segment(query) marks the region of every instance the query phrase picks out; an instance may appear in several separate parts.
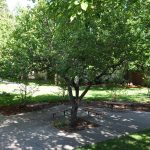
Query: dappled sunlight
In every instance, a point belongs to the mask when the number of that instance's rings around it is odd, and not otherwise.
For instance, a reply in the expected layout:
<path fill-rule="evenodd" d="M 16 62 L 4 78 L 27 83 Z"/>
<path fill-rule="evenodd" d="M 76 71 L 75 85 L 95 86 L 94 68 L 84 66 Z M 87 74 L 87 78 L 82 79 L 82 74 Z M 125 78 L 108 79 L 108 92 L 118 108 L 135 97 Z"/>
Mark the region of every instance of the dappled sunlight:
<path fill-rule="evenodd" d="M 16 139 L 13 139 L 12 143 L 7 147 L 5 148 L 9 149 L 12 149 L 21 150 L 20 145 Z M 28 148 L 28 147 L 27 146 L 27 148 Z"/>
<path fill-rule="evenodd" d="M 31 85 L 27 86 L 29 91 L 32 92 L 31 96 L 32 96 L 31 102 L 45 102 L 58 99 L 62 99 L 63 97 L 63 92 L 62 88 L 58 86 L 43 85 L 33 84 L 29 84 Z M 147 88 L 128 88 L 120 91 L 118 90 L 116 98 L 117 101 L 132 102 L 149 102 L 150 100 L 150 96 L 149 98 L 147 94 L 148 90 Z M 105 100 L 113 100 L 113 91 L 111 91 L 111 88 L 95 86 L 91 88 L 85 96 L 84 99 L 88 100 L 86 101 Z M 14 103 L 19 103 L 18 96 L 20 88 L 19 88 L 21 84 L 17 83 L 7 82 L 9 83 L 1 83 L 0 85 L 1 93 L 4 92 L 9 94 L 10 95 L 4 103 L 4 99 L 6 97 L 1 97 L 0 100 L 3 101 L 2 103 L 5 104 L 11 103 L 16 104 Z M 85 87 L 81 87 L 80 94 L 82 93 Z M 36 87 L 36 90 L 34 89 L 33 93 L 32 90 L 33 87 Z M 73 89 L 73 93 L 75 92 Z"/>
<path fill-rule="evenodd" d="M 60 87 L 56 86 L 39 86 L 39 91 L 34 93 L 33 96 L 35 96 L 47 94 L 57 95 L 61 95 L 62 93 L 62 89 Z"/>
<path fill-rule="evenodd" d="M 79 109 L 78 117 L 79 115 L 89 121 L 93 122 L 99 125 L 98 127 L 83 130 L 71 133 L 60 130 L 54 127 L 52 123 L 53 119 L 51 113 L 53 108 L 46 109 L 41 111 L 15 115 L 6 117 L 1 121 L 0 130 L 1 137 L 0 138 L 0 144 L 1 148 L 6 149 L 38 149 L 57 149 L 63 150 L 61 149 L 71 150 L 77 147 L 82 146 L 86 144 L 91 144 L 100 141 L 102 141 L 123 135 L 140 130 L 146 128 L 150 127 L 150 113 L 137 112 L 129 111 L 121 111 L 123 112 L 111 111 L 110 109 L 96 108 L 94 109 L 101 111 L 107 112 L 106 115 L 99 118 L 92 114 L 88 116 L 87 112 L 83 111 L 81 106 Z M 56 117 L 64 119 L 64 117 L 62 113 L 59 113 Z"/>
<path fill-rule="evenodd" d="M 134 129 L 138 129 L 138 126 L 134 125 L 131 125 L 127 127 Z"/>
<path fill-rule="evenodd" d="M 4 83 L 2 84 L 0 84 L 0 89 L 2 92 L 13 93 L 14 93 L 14 90 L 19 88 L 19 84 L 15 83 L 5 83 L 7 84 Z"/>
<path fill-rule="evenodd" d="M 12 116 L 11 118 L 7 117 L 6 118 L 5 120 L 1 122 L 0 127 L 1 129 L 1 127 L 5 127 L 18 124 L 28 122 L 29 120 L 29 118 L 25 118 L 23 115 L 23 113 L 18 115 L 18 119 L 16 121 L 14 118 L 14 121 Z M 19 117 L 19 116 L 23 116 L 24 117 Z"/>
<path fill-rule="evenodd" d="M 92 96 L 97 95 L 102 96 L 100 95 L 104 96 L 107 96 L 108 94 L 108 92 L 106 91 L 97 90 L 93 91 L 91 90 L 87 93 L 86 97 L 94 97 Z"/>
<path fill-rule="evenodd" d="M 149 150 L 150 147 L 149 142 L 150 138 L 149 134 L 149 130 L 146 130 L 146 131 L 138 133 L 132 134 L 130 135 L 126 134 L 126 136 L 124 136 L 110 140 L 102 142 L 95 144 L 89 145 L 82 148 L 78 148 L 77 150 L 88 150 L 86 149 L 93 150 L 117 150 L 115 149 L 122 150 L 127 150 L 125 149 L 132 150 Z"/>
<path fill-rule="evenodd" d="M 60 95 L 58 94 L 62 93 L 62 89 L 58 86 L 51 86 L 49 85 L 47 86 L 33 85 L 34 84 L 27 86 L 30 91 L 32 87 L 35 86 L 38 88 L 36 89 L 38 90 L 34 91 L 33 96 L 35 96 L 47 94 Z M 15 94 L 19 94 L 20 86 L 24 84 L 15 83 L 11 83 L 11 82 L 6 84 L 5 83 L 1 84 L 0 83 L 0 88 L 1 92 L 5 92 Z"/>

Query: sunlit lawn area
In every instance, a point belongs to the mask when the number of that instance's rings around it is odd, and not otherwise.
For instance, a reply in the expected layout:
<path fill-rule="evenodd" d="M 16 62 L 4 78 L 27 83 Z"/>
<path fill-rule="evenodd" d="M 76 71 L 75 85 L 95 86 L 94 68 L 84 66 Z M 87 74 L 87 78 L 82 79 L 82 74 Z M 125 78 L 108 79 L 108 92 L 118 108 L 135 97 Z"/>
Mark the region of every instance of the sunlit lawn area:
<path fill-rule="evenodd" d="M 142 132 L 136 133 L 121 137 L 122 138 L 117 138 L 110 140 L 109 140 L 102 142 L 91 145 L 86 146 L 81 148 L 75 149 L 78 150 L 150 150 L 150 129 L 149 129 L 147 130 L 146 130 Z"/>
<path fill-rule="evenodd" d="M 118 91 L 113 90 L 113 88 L 99 87 L 92 87 L 91 89 L 86 96 L 85 99 L 90 100 L 88 101 L 95 100 L 111 100 L 116 98 L 117 101 L 122 101 L 139 102 L 150 102 L 150 98 L 148 94 L 148 89 L 146 88 L 120 88 L 116 90 Z"/>
<path fill-rule="evenodd" d="M 148 95 L 148 89 L 146 88 L 120 88 L 116 90 L 118 91 L 113 90 L 113 88 L 102 87 L 98 86 L 93 86 L 86 95 L 84 99 L 87 101 L 104 100 L 114 100 L 121 101 L 140 102 L 150 102 L 150 98 Z M 31 103 L 48 102 L 56 102 L 61 101 L 68 100 L 67 94 L 64 98 L 63 95 L 62 97 L 63 93 L 61 88 L 57 86 L 39 85 L 38 86 L 37 84 L 33 86 L 34 91 L 31 98 L 29 99 L 27 103 Z M 19 98 L 19 95 L 18 95 L 20 92 L 18 86 L 20 85 L 16 84 L 7 84 L 1 83 L 0 86 L 0 105 L 6 105 L 17 104 L 22 103 Z M 81 94 L 84 88 L 85 87 L 82 87 L 80 92 Z M 30 86 L 30 89 L 32 89 L 32 83 Z M 36 91 L 35 89 L 36 87 Z"/>

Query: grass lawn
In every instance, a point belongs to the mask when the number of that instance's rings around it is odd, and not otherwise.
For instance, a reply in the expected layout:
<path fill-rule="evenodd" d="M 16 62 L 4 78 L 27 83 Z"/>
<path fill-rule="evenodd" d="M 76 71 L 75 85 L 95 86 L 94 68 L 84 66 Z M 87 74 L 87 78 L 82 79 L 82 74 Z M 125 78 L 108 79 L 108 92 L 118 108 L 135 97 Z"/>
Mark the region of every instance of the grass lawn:
<path fill-rule="evenodd" d="M 85 99 L 89 101 L 94 100 L 108 100 L 117 99 L 115 100 L 120 101 L 137 102 L 150 102 L 150 96 L 148 94 L 148 89 L 146 88 L 118 88 L 115 90 L 114 88 L 110 87 L 111 88 L 105 87 L 100 87 L 94 86 L 96 87 L 92 87 L 85 97 Z"/>
<path fill-rule="evenodd" d="M 146 88 L 131 88 L 129 89 L 119 88 L 115 90 L 111 86 L 111 88 L 106 87 L 94 86 L 88 92 L 84 98 L 87 101 L 106 100 L 112 100 L 116 99 L 118 101 L 140 102 L 150 102 L 150 98 L 148 95 L 148 89 Z M 56 86 L 42 85 L 37 85 L 36 83 L 36 88 L 37 88 L 33 93 L 31 98 L 29 99 L 27 103 L 31 103 L 48 102 L 56 102 L 66 100 L 69 98 L 67 96 L 63 97 L 62 94 L 62 90 L 60 87 Z M 19 85 L 17 84 L 7 83 L 1 83 L 0 86 L 0 105 L 10 105 L 23 103 L 21 102 L 18 96 L 19 92 Z M 80 91 L 80 93 L 82 93 L 84 89 L 84 87 L 82 87 Z M 29 87 L 31 90 L 32 84 Z M 35 88 L 35 84 L 33 87 Z"/>
<path fill-rule="evenodd" d="M 30 98 L 25 101 L 21 101 L 20 96 L 17 94 L 0 94 L 0 106 L 9 105 L 14 105 L 26 103 L 30 104 L 31 103 L 36 103 L 51 102 L 63 102 L 68 100 L 68 97 L 67 96 L 63 97 L 55 95 L 41 95 L 35 96 Z"/>
<path fill-rule="evenodd" d="M 84 147 L 76 149 L 77 150 L 150 150 L 150 129 L 146 130 L 144 130 L 144 131 L 132 134 L 125 136 L 120 137 L 122 138 L 117 138 L 110 140 L 109 140 L 102 142 L 91 145 L 88 145 Z"/>

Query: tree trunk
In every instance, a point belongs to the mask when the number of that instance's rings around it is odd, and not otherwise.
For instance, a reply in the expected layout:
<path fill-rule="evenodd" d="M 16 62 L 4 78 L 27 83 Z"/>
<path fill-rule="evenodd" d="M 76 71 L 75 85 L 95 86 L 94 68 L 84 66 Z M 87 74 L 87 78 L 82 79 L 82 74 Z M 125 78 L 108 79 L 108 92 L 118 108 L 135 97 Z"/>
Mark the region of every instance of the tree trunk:
<path fill-rule="evenodd" d="M 76 127 L 77 123 L 77 118 L 78 120 L 77 115 L 78 109 L 80 101 L 81 101 L 90 88 L 91 86 L 91 84 L 87 87 L 81 95 L 80 97 L 79 94 L 79 84 L 77 81 L 76 84 L 73 80 L 73 82 L 67 78 L 66 77 L 64 78 L 67 84 L 68 88 L 69 97 L 71 102 L 72 107 L 71 112 L 71 116 L 70 123 L 71 127 L 74 127 L 72 128 Z M 75 90 L 75 96 L 73 96 L 72 89 L 73 86 Z"/>
<path fill-rule="evenodd" d="M 58 84 L 58 74 L 55 74 L 55 78 L 54 76 L 55 80 L 54 78 L 55 82 L 56 87 Z"/>
<path fill-rule="evenodd" d="M 77 123 L 77 115 L 78 109 L 78 105 L 75 101 L 75 103 L 72 103 L 71 116 L 71 121 L 70 119 L 71 122 L 70 123 L 71 127 L 74 127 L 72 128 L 76 127 Z"/>

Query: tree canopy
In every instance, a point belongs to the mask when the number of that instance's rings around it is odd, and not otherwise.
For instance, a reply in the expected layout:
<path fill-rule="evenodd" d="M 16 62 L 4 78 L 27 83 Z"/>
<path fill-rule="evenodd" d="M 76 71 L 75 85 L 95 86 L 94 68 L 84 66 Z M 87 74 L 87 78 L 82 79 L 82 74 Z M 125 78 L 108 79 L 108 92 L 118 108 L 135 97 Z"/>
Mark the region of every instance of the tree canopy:
<path fill-rule="evenodd" d="M 150 11 L 149 9 L 150 3 L 148 0 L 141 1 L 127 0 L 123 1 L 119 0 L 83 0 L 85 1 L 77 0 L 72 0 L 68 1 L 62 0 L 38 0 L 34 8 L 29 8 L 20 12 L 16 18 L 17 23 L 13 32 L 7 44 L 7 50 L 5 54 L 9 59 L 8 63 L 13 75 L 18 77 L 22 75 L 27 76 L 30 71 L 38 71 L 49 70 L 59 75 L 65 82 L 68 87 L 69 95 L 72 105 L 72 125 L 76 119 L 76 114 L 79 103 L 87 92 L 92 84 L 97 80 L 107 75 L 110 75 L 121 66 L 125 68 L 130 66 L 130 69 L 148 67 L 150 63 L 150 46 L 149 42 L 150 38 L 150 19 L 149 15 Z M 82 84 L 88 84 L 88 85 L 84 92 L 80 94 L 79 89 Z M 74 88 L 75 94 L 74 96 L 72 90 Z"/>
<path fill-rule="evenodd" d="M 5 66 L 5 63 L 4 63 L 7 58 L 7 56 L 3 56 L 2 53 L 6 50 L 8 46 L 7 43 L 10 39 L 10 33 L 11 35 L 14 28 L 14 20 L 10 13 L 9 13 L 5 0 L 0 0 L 0 13 L 1 11 L 0 16 L 0 74 L 2 77 L 2 72 L 4 72 L 4 67 L 5 69 L 7 68 L 3 66 Z"/>

